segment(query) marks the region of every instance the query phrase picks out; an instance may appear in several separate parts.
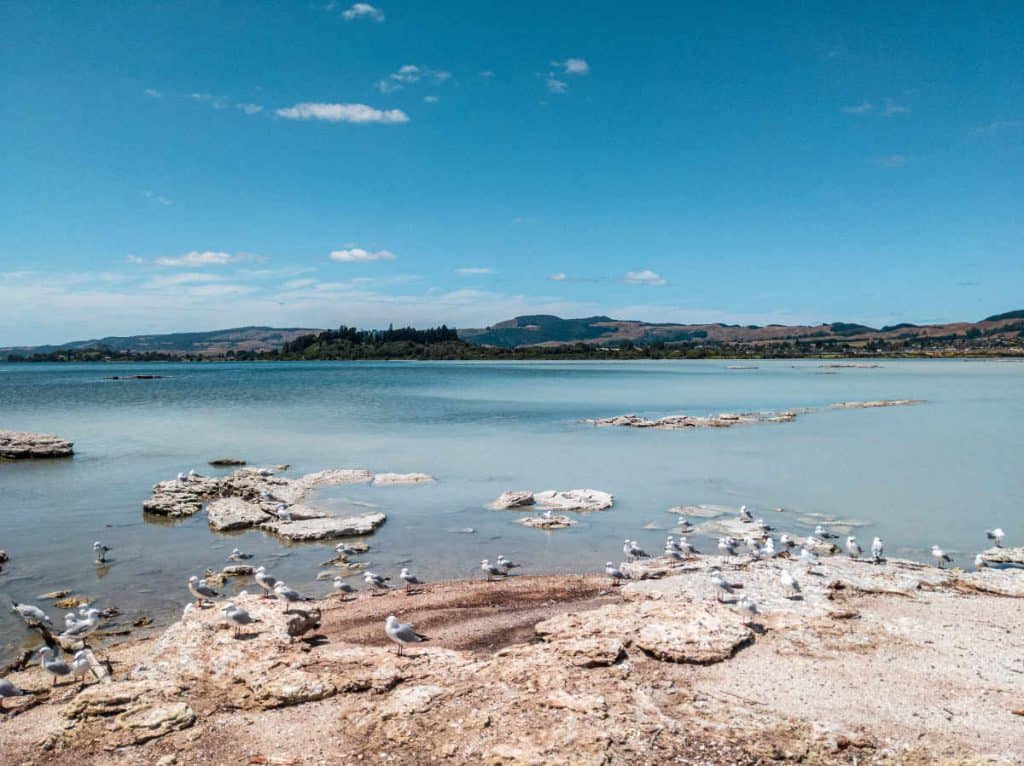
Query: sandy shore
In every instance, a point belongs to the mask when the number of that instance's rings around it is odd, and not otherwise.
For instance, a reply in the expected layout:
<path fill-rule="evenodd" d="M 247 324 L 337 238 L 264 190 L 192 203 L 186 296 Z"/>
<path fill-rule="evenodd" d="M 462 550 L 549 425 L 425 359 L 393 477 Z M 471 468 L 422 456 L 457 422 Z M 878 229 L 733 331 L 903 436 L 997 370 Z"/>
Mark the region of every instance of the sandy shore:
<path fill-rule="evenodd" d="M 516 577 L 502 582 L 458 581 L 427 585 L 416 592 L 319 601 L 323 623 L 313 639 L 288 641 L 283 603 L 247 595 L 238 600 L 260 621 L 237 640 L 215 607 L 192 611 L 160 635 L 98 649 L 112 664 L 114 682 L 51 688 L 37 666 L 9 678 L 34 696 L 6 702 L 10 710 L 0 722 L 0 762 L 14 764 L 311 764 L 358 763 L 547 764 L 759 764 L 763 763 L 1024 764 L 1024 572 L 950 573 L 906 561 L 876 565 L 837 558 L 824 560 L 813 574 L 792 560 L 752 561 L 705 557 L 674 564 L 662 559 L 634 569 L 634 574 L 655 576 L 612 589 L 604 576 Z M 412 622 L 432 639 L 398 658 L 382 632 L 388 613 Z M 734 603 L 718 603 L 706 569 L 720 563 L 727 580 L 758 603 L 760 615 L 742 615 Z M 784 567 L 801 583 L 801 598 L 790 598 L 778 578 Z"/>

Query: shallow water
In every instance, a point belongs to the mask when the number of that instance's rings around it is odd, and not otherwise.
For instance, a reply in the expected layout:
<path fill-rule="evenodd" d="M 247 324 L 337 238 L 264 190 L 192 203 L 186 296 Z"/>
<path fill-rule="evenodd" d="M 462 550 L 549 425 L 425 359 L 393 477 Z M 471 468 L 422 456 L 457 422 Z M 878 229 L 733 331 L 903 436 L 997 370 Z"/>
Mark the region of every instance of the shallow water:
<path fill-rule="evenodd" d="M 36 596 L 64 587 L 119 607 L 125 622 L 141 613 L 167 618 L 188 602 L 187 576 L 222 566 L 231 547 L 241 547 L 298 590 L 324 594 L 330 583 L 314 581 L 330 544 L 288 545 L 261 531 L 212 534 L 203 513 L 175 523 L 142 515 L 141 505 L 154 483 L 190 468 L 213 474 L 206 461 L 227 455 L 258 464 L 291 463 L 290 476 L 330 467 L 360 467 L 378 471 L 423 471 L 439 477 L 437 485 L 404 487 L 341 487 L 322 490 L 318 499 L 336 509 L 359 509 L 370 503 L 387 512 L 388 522 L 370 539 L 373 570 L 394 576 L 404 562 L 425 579 L 477 576 L 479 559 L 504 553 L 532 572 L 600 570 L 606 560 L 620 560 L 623 537 L 635 538 L 648 550 L 659 550 L 677 518 L 665 509 L 682 504 L 748 505 L 782 530 L 807 531 L 800 521 L 815 513 L 870 522 L 856 531 L 863 545 L 880 534 L 889 553 L 925 559 L 927 546 L 937 542 L 966 564 L 985 545 L 984 528 L 1001 525 L 1010 544 L 1024 544 L 1024 428 L 1024 364 L 1015 361 L 881 361 L 876 369 L 822 368 L 817 361 L 758 362 L 757 369 L 729 369 L 730 362 L 299 363 L 98 365 L 0 365 L 0 428 L 56 433 L 76 442 L 73 460 L 0 464 L 0 546 L 13 557 L 0 578 L 0 598 L 33 601 L 60 615 Z M 840 401 L 895 398 L 926 399 L 919 406 L 809 413 L 790 423 L 679 431 L 595 428 L 579 420 L 631 412 L 647 415 L 817 407 Z M 552 532 L 528 529 L 514 523 L 519 514 L 484 509 L 504 489 L 601 488 L 617 496 L 613 510 L 581 517 L 578 527 Z M 19 622 L 0 612 L 0 655 L 7 656 L 27 638 Z M 98 570 L 90 546 L 98 538 L 112 547 L 111 564 Z M 159 381 L 106 380 L 106 375 L 165 374 Z"/>

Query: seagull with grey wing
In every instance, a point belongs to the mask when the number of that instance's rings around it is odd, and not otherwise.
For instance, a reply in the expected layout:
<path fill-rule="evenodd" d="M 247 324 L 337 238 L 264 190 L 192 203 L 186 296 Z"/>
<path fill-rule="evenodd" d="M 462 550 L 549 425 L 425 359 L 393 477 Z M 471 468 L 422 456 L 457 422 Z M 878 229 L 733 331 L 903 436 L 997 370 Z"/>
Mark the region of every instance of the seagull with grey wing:
<path fill-rule="evenodd" d="M 239 548 L 234 548 L 228 558 L 229 561 L 242 561 L 250 559 L 254 556 L 252 555 L 254 554 L 242 552 Z"/>
<path fill-rule="evenodd" d="M 50 646 L 44 646 L 39 650 L 40 664 L 43 670 L 53 678 L 53 685 L 56 686 L 59 678 L 70 676 L 72 672 L 71 667 L 64 661 L 55 656 L 54 651 Z"/>
<path fill-rule="evenodd" d="M 792 574 L 788 570 L 784 569 L 780 573 L 780 580 L 783 586 L 787 591 L 787 598 L 795 598 L 800 595 L 801 591 L 800 585 Z"/>
<path fill-rule="evenodd" d="M 18 614 L 30 627 L 35 624 L 44 624 L 52 626 L 52 620 L 43 610 L 34 605 L 16 602 L 12 601 L 11 611 Z"/>
<path fill-rule="evenodd" d="M 25 692 L 20 689 L 12 682 L 5 678 L 0 678 L 0 710 L 4 709 L 3 704 L 5 699 L 24 696 Z"/>
<path fill-rule="evenodd" d="M 84 686 L 86 681 L 86 677 L 92 672 L 92 668 L 85 650 L 78 650 L 74 656 L 71 665 L 72 675 L 79 679 L 80 685 Z"/>
<path fill-rule="evenodd" d="M 709 578 L 712 584 L 716 589 L 716 600 L 722 602 L 723 598 L 723 594 L 732 594 L 735 587 L 723 578 L 720 568 L 715 567 L 709 570 Z"/>
<path fill-rule="evenodd" d="M 188 579 L 188 588 L 190 592 L 196 600 L 196 606 L 201 607 L 204 600 L 213 600 L 219 597 L 219 593 L 207 584 L 205 580 L 193 575 Z"/>
<path fill-rule="evenodd" d="M 234 624 L 234 637 L 239 637 L 241 629 L 258 621 L 252 617 L 247 610 L 236 606 L 233 602 L 229 602 L 221 611 L 230 622 Z"/>
<path fill-rule="evenodd" d="M 515 568 L 520 568 L 520 564 L 504 557 L 504 555 L 499 553 L 495 564 L 507 575 L 511 574 L 511 570 Z"/>
<path fill-rule="evenodd" d="M 884 554 L 884 543 L 880 537 L 877 536 L 873 538 L 871 549 L 873 561 L 876 565 L 882 562 Z"/>
<path fill-rule="evenodd" d="M 90 609 L 87 614 L 85 619 L 78 621 L 68 627 L 60 634 L 60 638 L 64 640 L 75 641 L 82 640 L 84 645 L 84 640 L 98 629 L 100 621 L 100 611 L 96 609 Z"/>
<path fill-rule="evenodd" d="M 739 512 L 739 520 L 744 523 L 750 523 L 754 520 L 752 515 L 748 509 L 746 505 L 741 505 Z"/>
<path fill-rule="evenodd" d="M 277 583 L 277 579 L 266 572 L 265 566 L 259 566 L 254 572 L 254 579 L 264 592 L 262 598 L 268 598 L 273 594 L 274 588 Z"/>
<path fill-rule="evenodd" d="M 332 581 L 332 586 L 335 592 L 345 595 L 356 592 L 354 588 L 343 578 L 340 576 L 335 576 Z"/>
<path fill-rule="evenodd" d="M 932 545 L 931 554 L 937 565 L 940 569 L 945 567 L 944 565 L 953 561 L 952 557 L 937 545 Z"/>
<path fill-rule="evenodd" d="M 846 545 L 846 549 L 850 558 L 858 560 L 862 553 L 861 548 L 855 536 L 847 536 Z"/>
<path fill-rule="evenodd" d="M 680 552 L 686 555 L 699 555 L 700 551 L 695 548 L 688 540 L 686 536 L 681 536 L 678 541 L 677 546 Z"/>
<path fill-rule="evenodd" d="M 605 573 L 610 578 L 612 586 L 617 586 L 626 578 L 624 574 L 619 568 L 614 566 L 613 562 L 607 561 L 605 567 Z"/>
<path fill-rule="evenodd" d="M 106 563 L 106 554 L 111 550 L 108 546 L 99 541 L 95 541 L 92 545 L 97 565 Z"/>
<path fill-rule="evenodd" d="M 986 535 L 989 540 L 993 541 L 995 547 L 1002 547 L 1003 540 L 1005 536 L 1004 531 L 1000 528 L 995 528 L 990 530 L 986 530 Z"/>
<path fill-rule="evenodd" d="M 491 563 L 486 558 L 480 562 L 480 569 L 485 573 L 487 582 L 496 578 L 500 578 L 505 577 L 505 573 L 496 565 Z"/>
<path fill-rule="evenodd" d="M 286 602 L 286 609 L 288 604 L 301 601 L 312 601 L 310 597 L 304 596 L 295 590 L 286 585 L 283 581 L 278 581 L 275 586 L 274 590 L 274 594 L 277 598 L 282 599 Z"/>
<path fill-rule="evenodd" d="M 403 567 L 400 572 L 399 578 L 405 583 L 405 590 L 408 592 L 413 585 L 421 585 L 424 583 L 414 575 L 413 575 L 407 567 Z"/>
<path fill-rule="evenodd" d="M 416 632 L 412 623 L 400 623 L 394 615 L 389 615 L 386 620 L 385 625 L 385 632 L 389 639 L 396 643 L 398 646 L 397 654 L 402 657 L 404 651 L 405 644 L 429 641 L 428 637 Z"/>
<path fill-rule="evenodd" d="M 363 575 L 364 582 L 374 590 L 377 591 L 381 591 L 390 589 L 390 587 L 387 583 L 390 579 L 390 577 L 385 577 L 368 570 L 366 570 Z"/>

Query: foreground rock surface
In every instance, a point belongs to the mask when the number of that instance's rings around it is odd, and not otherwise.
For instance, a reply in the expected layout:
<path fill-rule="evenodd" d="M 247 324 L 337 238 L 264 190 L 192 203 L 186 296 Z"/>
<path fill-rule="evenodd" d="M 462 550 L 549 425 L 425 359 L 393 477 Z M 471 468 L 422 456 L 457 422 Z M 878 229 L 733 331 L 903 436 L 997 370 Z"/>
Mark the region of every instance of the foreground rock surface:
<path fill-rule="evenodd" d="M 738 562 L 707 555 L 679 562 L 645 561 L 647 567 L 667 566 L 664 576 L 614 587 L 602 576 L 516 577 L 502 582 L 467 581 L 427 584 L 415 596 L 399 592 L 319 602 L 322 627 L 307 641 L 290 640 L 281 603 L 247 595 L 235 599 L 257 620 L 237 639 L 217 608 L 193 609 L 161 636 L 105 650 L 114 662 L 115 683 L 50 687 L 37 665 L 10 678 L 33 697 L 6 701 L 13 711 L 0 720 L 0 763 L 108 764 L 321 763 L 582 764 L 901 764 L 1019 764 L 1022 750 L 1019 674 L 1024 670 L 1016 636 L 1022 602 L 964 587 L 962 574 L 899 561 L 878 565 L 841 558 L 823 560 L 813 576 L 793 560 Z M 432 638 L 398 658 L 381 630 L 386 615 L 395 614 Z M 707 570 L 717 564 L 734 590 L 720 603 Z M 780 582 L 780 569 L 788 569 L 802 586 L 798 599 Z M 739 610 L 734 599 L 742 593 L 757 603 L 757 614 Z"/>
<path fill-rule="evenodd" d="M 73 455 L 73 443 L 53 435 L 14 431 L 0 430 L 0 459 L 14 460 L 68 457 Z"/>

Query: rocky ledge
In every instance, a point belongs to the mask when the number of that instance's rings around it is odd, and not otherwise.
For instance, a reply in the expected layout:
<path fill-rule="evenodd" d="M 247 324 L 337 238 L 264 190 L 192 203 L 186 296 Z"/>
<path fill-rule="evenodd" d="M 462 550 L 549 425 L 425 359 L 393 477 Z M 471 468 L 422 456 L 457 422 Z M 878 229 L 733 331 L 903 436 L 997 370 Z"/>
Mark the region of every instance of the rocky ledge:
<path fill-rule="evenodd" d="M 489 507 L 498 510 L 548 510 L 566 512 L 590 512 L 606 510 L 612 507 L 615 498 L 609 493 L 592 489 L 573 489 L 571 490 L 550 490 L 535 492 L 515 490 L 502 493 Z"/>
<path fill-rule="evenodd" d="M 0 459 L 11 460 L 34 459 L 42 459 L 68 457 L 73 456 L 73 443 L 53 435 L 24 432 L 0 430 Z"/>
<path fill-rule="evenodd" d="M 414 596 L 398 592 L 311 604 L 308 617 L 252 595 L 235 599 L 255 619 L 237 638 L 218 608 L 192 609 L 159 638 L 129 641 L 105 652 L 115 668 L 113 682 L 51 685 L 37 665 L 9 676 L 28 696 L 5 700 L 9 713 L 0 720 L 0 762 L 65 764 L 354 763 L 444 763 L 501 766 L 695 763 L 752 766 L 770 763 L 839 764 L 1020 764 L 1022 702 L 1014 673 L 1021 669 L 1018 646 L 1007 638 L 1018 628 L 1019 603 L 975 588 L 1008 572 L 959 573 L 896 560 L 878 566 L 845 558 L 824 559 L 813 575 L 793 560 L 741 562 L 709 556 L 680 561 L 650 560 L 642 568 L 662 575 L 613 587 L 601 576 L 517 577 L 502 582 L 462 581 L 425 585 Z M 431 638 L 398 657 L 384 636 L 383 621 L 391 613 Z M 732 593 L 721 594 L 708 574 L 717 565 Z M 798 580 L 799 593 L 782 583 L 783 569 Z M 311 631 L 296 641 L 297 620 Z M 741 609 L 745 595 L 756 607 Z"/>

